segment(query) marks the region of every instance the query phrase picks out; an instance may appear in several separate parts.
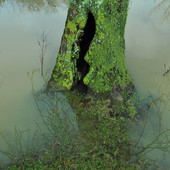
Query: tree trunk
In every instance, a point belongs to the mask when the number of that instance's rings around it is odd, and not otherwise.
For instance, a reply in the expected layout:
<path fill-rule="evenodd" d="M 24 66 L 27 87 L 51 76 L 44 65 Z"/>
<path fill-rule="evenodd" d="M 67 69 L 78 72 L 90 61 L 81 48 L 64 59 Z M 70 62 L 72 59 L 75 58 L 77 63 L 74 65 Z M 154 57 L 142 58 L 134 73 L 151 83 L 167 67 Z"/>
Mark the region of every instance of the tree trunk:
<path fill-rule="evenodd" d="M 129 1 L 127 0 L 70 0 L 69 8 L 66 23 L 56 64 L 52 74 L 51 80 L 49 82 L 49 87 L 53 90 L 61 91 L 65 90 L 69 90 L 79 86 L 86 91 L 94 93 L 98 93 L 102 94 L 109 93 L 112 91 L 117 91 L 121 92 L 127 90 L 132 83 L 127 68 L 125 60 L 125 42 L 124 37 L 126 20 L 127 16 L 128 6 Z"/>

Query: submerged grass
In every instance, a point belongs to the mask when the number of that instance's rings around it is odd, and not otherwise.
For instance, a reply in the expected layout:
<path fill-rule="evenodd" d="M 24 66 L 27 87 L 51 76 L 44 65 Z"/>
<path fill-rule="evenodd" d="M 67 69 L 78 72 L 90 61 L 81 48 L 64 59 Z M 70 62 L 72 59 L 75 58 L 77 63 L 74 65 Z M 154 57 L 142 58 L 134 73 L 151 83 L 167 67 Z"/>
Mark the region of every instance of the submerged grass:
<path fill-rule="evenodd" d="M 34 152 L 34 148 L 23 148 L 29 151 L 24 154 L 20 154 L 23 156 L 18 156 L 15 154 L 11 158 L 12 162 L 10 164 L 2 166 L 2 168 L 12 169 L 16 168 L 20 169 L 35 168 L 43 169 L 47 168 L 68 169 L 85 169 L 83 168 L 92 169 L 120 169 L 124 168 L 137 169 L 138 165 L 137 164 L 129 163 L 130 157 L 130 144 L 127 132 L 128 119 L 130 118 L 123 116 L 130 110 L 125 108 L 126 103 L 122 102 L 120 114 L 113 114 L 114 109 L 116 109 L 118 113 L 118 107 L 113 108 L 111 99 L 106 99 L 100 100 L 89 97 L 79 93 L 77 91 L 67 92 L 63 94 L 67 97 L 67 101 L 62 94 L 48 92 L 46 91 L 37 93 L 34 89 L 33 82 L 33 76 L 36 71 L 34 71 L 30 77 L 32 84 L 32 93 L 35 100 L 35 103 L 46 128 L 46 132 L 44 134 L 39 128 L 40 141 L 38 141 L 37 145 L 42 142 L 42 144 L 38 151 Z M 22 142 L 20 142 L 23 137 L 22 134 L 17 132 L 16 135 L 18 142 L 15 143 L 17 146 L 16 150 L 23 152 L 21 148 Z M 7 140 L 6 142 L 9 146 L 9 151 L 6 152 L 6 156 L 10 156 L 9 154 L 13 149 Z M 116 105 L 121 103 L 115 103 Z M 67 102 L 68 99 L 69 105 Z"/>
<path fill-rule="evenodd" d="M 170 130 L 161 129 L 158 133 L 154 140 L 153 140 L 147 145 L 141 145 L 141 137 L 146 129 L 146 123 L 150 120 L 146 117 L 141 134 L 133 144 L 132 138 L 128 137 L 127 128 L 131 122 L 138 119 L 135 115 L 139 114 L 134 112 L 135 107 L 132 107 L 132 103 L 138 99 L 134 96 L 129 97 L 127 101 L 116 101 L 115 97 L 107 99 L 103 99 L 95 98 L 81 94 L 76 91 L 66 92 L 64 94 L 66 98 L 60 93 L 44 91 L 36 92 L 33 85 L 33 76 L 36 71 L 34 71 L 30 77 L 32 84 L 32 93 L 38 110 L 42 118 L 44 124 L 46 128 L 45 133 L 39 125 L 33 139 L 28 135 L 28 139 L 24 138 L 24 133 L 30 134 L 26 131 L 23 132 L 15 129 L 15 145 L 13 145 L 0 133 L 9 149 L 6 151 L 1 150 L 0 152 L 12 160 L 13 161 L 9 164 L 1 166 L 1 168 L 8 169 L 47 169 L 51 168 L 64 169 L 141 169 L 139 168 L 146 169 L 154 163 L 144 158 L 146 154 L 154 149 L 159 149 L 163 151 L 169 149 L 169 141 L 166 137 Z M 163 111 L 164 107 L 161 108 L 158 104 L 162 100 L 156 100 L 151 97 L 148 103 L 147 115 L 152 105 L 157 104 L 159 111 Z M 37 135 L 39 140 L 34 144 L 32 143 Z M 39 146 L 36 150 L 34 146 Z M 165 139 L 164 141 L 160 139 Z"/>

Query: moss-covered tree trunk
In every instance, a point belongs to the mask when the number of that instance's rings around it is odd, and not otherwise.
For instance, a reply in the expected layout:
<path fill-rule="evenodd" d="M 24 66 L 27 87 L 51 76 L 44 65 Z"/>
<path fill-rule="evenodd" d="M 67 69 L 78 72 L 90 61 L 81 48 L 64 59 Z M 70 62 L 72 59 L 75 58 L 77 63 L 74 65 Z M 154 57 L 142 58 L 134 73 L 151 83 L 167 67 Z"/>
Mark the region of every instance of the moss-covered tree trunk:
<path fill-rule="evenodd" d="M 73 89 L 77 87 L 93 95 L 82 95 L 76 92 L 68 91 L 64 93 L 73 109 L 74 113 L 76 113 L 76 118 L 79 129 L 84 142 L 81 146 L 83 146 L 88 156 L 84 159 L 89 164 L 82 167 L 89 167 L 93 169 L 119 169 L 126 166 L 119 163 L 126 159 L 126 155 L 130 156 L 126 131 L 126 119 L 121 117 L 124 116 L 133 118 L 136 112 L 128 91 L 132 92 L 131 89 L 132 82 L 128 73 L 125 60 L 125 47 L 124 34 L 128 8 L 128 0 L 70 0 L 69 8 L 64 33 L 62 39 L 57 61 L 48 85 L 51 90 L 56 90 L 61 91 Z M 78 161 L 75 157 L 74 160 Z"/>
<path fill-rule="evenodd" d="M 93 93 L 108 93 L 112 91 L 119 91 L 121 92 L 128 89 L 131 84 L 131 79 L 130 79 L 125 60 L 125 42 L 124 37 L 126 20 L 127 16 L 128 6 L 129 0 L 70 0 L 70 1 L 66 23 L 56 64 L 52 74 L 51 80 L 49 82 L 49 87 L 56 90 L 60 91 L 65 90 L 69 90 L 76 86 L 80 86 L 85 89 Z"/>

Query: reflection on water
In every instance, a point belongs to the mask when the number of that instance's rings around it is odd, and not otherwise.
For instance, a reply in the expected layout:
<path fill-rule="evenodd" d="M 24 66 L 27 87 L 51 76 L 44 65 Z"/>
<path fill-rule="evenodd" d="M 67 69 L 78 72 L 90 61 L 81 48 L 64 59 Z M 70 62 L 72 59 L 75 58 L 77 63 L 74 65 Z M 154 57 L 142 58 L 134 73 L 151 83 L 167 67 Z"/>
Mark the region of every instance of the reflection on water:
<path fill-rule="evenodd" d="M 4 6 L 8 5 L 9 6 L 13 6 L 13 8 L 17 7 L 18 9 L 18 6 L 20 10 L 23 11 L 25 10 L 38 12 L 39 11 L 45 10 L 47 12 L 53 12 L 57 10 L 56 6 L 57 7 L 64 7 L 68 6 L 68 4 L 69 0 L 35 0 L 37 1 L 33 0 L 12 0 L 14 1 L 8 0 L 1 0 L 0 2 L 0 6 Z"/>
<path fill-rule="evenodd" d="M 39 56 L 41 50 L 36 40 L 40 40 L 43 32 L 47 35 L 47 44 L 48 44 L 44 58 L 44 70 L 53 69 L 60 44 L 60 42 L 64 27 L 67 13 L 66 9 L 60 8 L 56 11 L 53 10 L 56 6 L 60 7 L 62 5 L 62 1 L 56 1 L 52 0 L 46 1 L 32 1 L 28 0 L 28 1 L 17 0 L 15 1 L 0 1 L 1 5 L 0 10 L 0 19 L 1 23 L 0 30 L 0 96 L 0 131 L 4 133 L 12 136 L 14 132 L 14 126 L 21 130 L 29 129 L 34 130 L 36 127 L 35 122 L 41 121 L 40 115 L 34 103 L 34 100 L 31 91 L 31 82 L 27 74 L 36 68 L 40 69 L 41 65 Z M 34 74 L 34 87 L 36 91 L 41 89 L 43 87 L 44 81 L 41 74 Z M 48 11 L 40 10 L 42 8 L 47 8 L 43 5 L 49 5 L 47 3 L 53 3 L 53 7 L 52 12 L 46 13 Z M 1 149 L 6 147 L 1 137 L 0 142 Z M 35 12 L 20 10 L 21 6 L 22 6 Z M 47 79 L 49 78 L 52 70 L 50 70 Z M 50 7 L 47 9 L 50 10 Z"/>
<path fill-rule="evenodd" d="M 40 58 L 40 49 L 37 42 L 41 37 L 42 33 L 45 32 L 47 36 L 47 49 L 44 58 L 44 70 L 54 67 L 59 46 L 66 18 L 66 10 L 60 9 L 56 10 L 56 7 L 62 5 L 68 1 L 61 0 L 40 0 L 36 1 L 32 0 L 18 0 L 12 1 L 6 0 L 0 0 L 0 19 L 1 23 L 0 32 L 0 114 L 0 130 L 6 135 L 11 135 L 10 139 L 12 141 L 15 124 L 20 129 L 31 129 L 33 132 L 36 127 L 35 122 L 40 121 L 41 117 L 34 102 L 34 99 L 31 93 L 31 82 L 26 73 L 41 67 Z M 139 0 L 132 1 L 132 5 L 128 18 L 126 34 L 126 48 L 127 64 L 138 93 L 142 96 L 147 96 L 149 91 L 151 95 L 157 98 L 163 93 L 170 94 L 170 75 L 162 76 L 166 72 L 164 65 L 168 68 L 170 67 L 170 50 L 169 46 L 170 42 L 170 24 L 166 23 L 160 25 L 161 22 L 156 15 L 149 16 L 149 13 L 154 6 L 153 1 Z M 145 131 L 141 140 L 146 146 L 149 142 L 153 140 L 154 136 L 159 130 L 160 122 L 159 116 L 154 116 L 158 109 L 156 106 L 158 106 L 161 112 L 163 109 L 163 116 L 161 120 L 161 126 L 165 129 L 169 129 L 170 114 L 170 102 L 158 104 L 149 112 L 149 120 Z M 68 104 L 66 107 L 66 111 L 64 111 L 60 101 L 57 105 L 52 102 L 50 106 L 51 110 L 43 103 L 39 103 L 39 107 L 44 111 L 48 110 L 50 117 L 45 120 L 48 127 L 48 120 L 55 126 L 59 125 L 54 122 L 52 109 L 57 106 L 60 112 L 64 112 L 66 114 L 59 115 L 60 121 L 66 121 L 63 128 L 73 132 L 74 128 L 78 133 L 78 128 L 76 123 L 75 116 Z M 163 154 L 158 151 L 153 151 L 150 156 L 158 161 L 163 168 L 170 167 L 169 160 L 169 154 L 165 154 L 165 160 L 163 160 Z M 40 74 L 34 74 L 34 85 L 35 91 L 40 90 L 43 86 L 44 81 Z M 6 145 L 0 137 L 0 144 L 1 148 L 5 149 Z M 47 101 L 51 101 L 48 97 L 41 93 Z M 53 101 L 55 96 L 50 96 Z M 164 111 L 164 105 L 167 105 Z M 62 99 L 63 95 L 59 94 Z M 53 131 L 50 126 L 50 131 Z"/>
<path fill-rule="evenodd" d="M 159 2 L 153 9 L 152 11 L 155 12 L 161 12 L 162 14 L 162 21 L 165 22 L 168 20 L 169 22 L 170 20 L 169 21 L 170 17 L 169 19 L 170 15 L 170 1 L 168 0 L 163 0 L 159 1 L 156 2 Z"/>
<path fill-rule="evenodd" d="M 161 126 L 162 130 L 170 129 L 170 103 L 169 99 L 170 91 L 170 73 L 163 77 L 163 75 L 167 70 L 170 66 L 170 47 L 169 49 L 170 41 L 170 23 L 167 22 L 163 24 L 158 13 L 154 13 L 150 16 L 150 12 L 155 5 L 153 1 L 139 0 L 134 0 L 132 4 L 128 17 L 126 28 L 126 57 L 128 68 L 133 79 L 137 91 L 139 95 L 145 97 L 150 95 L 153 96 L 153 102 L 150 101 L 151 107 L 148 114 L 149 114 L 148 122 L 145 128 L 145 131 L 141 139 L 141 143 L 145 144 L 145 146 L 156 138 L 156 135 L 159 134 L 160 126 L 160 118 L 161 120 Z M 158 164 L 165 169 L 170 167 L 169 159 L 170 155 L 169 153 L 165 153 L 165 160 L 164 155 L 159 149 L 155 149 L 154 151 L 150 152 L 150 158 L 155 159 Z M 170 142 L 167 133 L 166 136 L 167 137 L 166 141 Z M 162 151 L 168 151 L 168 147 L 167 147 Z M 160 99 L 156 101 L 157 97 Z M 138 126 L 143 127 L 138 124 Z"/>

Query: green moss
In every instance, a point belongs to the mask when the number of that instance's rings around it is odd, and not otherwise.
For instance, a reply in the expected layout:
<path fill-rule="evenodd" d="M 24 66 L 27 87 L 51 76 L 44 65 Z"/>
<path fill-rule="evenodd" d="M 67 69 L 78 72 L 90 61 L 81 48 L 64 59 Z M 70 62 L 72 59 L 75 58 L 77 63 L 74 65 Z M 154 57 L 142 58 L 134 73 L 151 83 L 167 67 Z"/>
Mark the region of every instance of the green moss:
<path fill-rule="evenodd" d="M 73 82 L 73 78 L 72 71 L 63 71 L 63 77 L 65 77 L 65 78 L 59 81 L 58 84 L 59 87 L 64 87 L 64 90 L 69 90 L 71 87 Z M 58 77 L 57 76 L 56 83 L 58 81 Z M 62 82 L 61 84 L 59 83 Z"/>
<path fill-rule="evenodd" d="M 78 23 L 76 24 L 78 24 L 80 29 L 84 29 L 84 28 L 86 24 L 87 19 L 82 17 L 79 17 L 76 22 Z"/>
<path fill-rule="evenodd" d="M 129 117 L 133 119 L 134 117 L 135 115 L 136 117 L 137 111 L 136 113 L 136 108 L 134 106 L 134 101 L 132 99 L 128 99 L 130 100 L 127 100 L 125 104 L 127 113 L 129 116 Z"/>
<path fill-rule="evenodd" d="M 59 64 L 54 68 L 52 76 L 53 76 L 53 81 L 54 79 L 55 85 L 53 85 L 57 87 L 54 87 L 60 90 L 69 90 L 72 86 L 73 80 L 72 63 L 70 63 L 71 57 L 73 55 L 69 54 L 66 55 L 60 54 L 58 58 L 58 62 Z M 62 60 L 63 58 L 64 60 L 64 61 Z"/>
<path fill-rule="evenodd" d="M 103 11 L 105 9 L 101 8 L 98 13 L 97 16 L 96 24 L 102 24 L 103 24 L 103 23 L 105 19 Z M 101 26 L 102 26 L 103 25 L 101 25 Z"/>
<path fill-rule="evenodd" d="M 70 21 L 69 20 L 66 26 L 66 30 L 69 29 L 71 33 L 76 33 L 77 31 L 76 24 L 74 20 Z"/>
<path fill-rule="evenodd" d="M 65 36 L 68 42 L 73 42 L 75 38 L 75 35 L 73 34 L 65 34 Z"/>
<path fill-rule="evenodd" d="M 113 89 L 113 84 L 120 88 L 121 87 L 123 88 L 121 89 L 126 89 L 131 82 L 131 80 L 127 70 L 124 54 L 124 46 L 120 45 L 124 38 L 124 34 L 122 36 L 118 30 L 117 25 L 119 24 L 115 18 L 115 15 L 118 19 L 117 9 L 111 4 L 110 10 L 112 10 L 113 16 L 110 18 L 106 10 L 105 11 L 107 3 L 99 8 L 101 9 L 97 11 L 94 10 L 93 14 L 95 14 L 96 18 L 96 34 L 94 39 L 89 49 L 88 53 L 85 57 L 85 59 L 90 65 L 90 70 L 89 72 L 84 79 L 84 83 L 94 91 L 97 92 L 103 92 L 110 91 L 110 93 Z"/>

